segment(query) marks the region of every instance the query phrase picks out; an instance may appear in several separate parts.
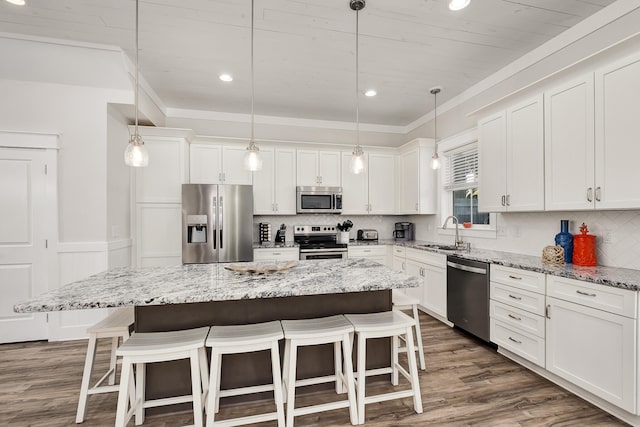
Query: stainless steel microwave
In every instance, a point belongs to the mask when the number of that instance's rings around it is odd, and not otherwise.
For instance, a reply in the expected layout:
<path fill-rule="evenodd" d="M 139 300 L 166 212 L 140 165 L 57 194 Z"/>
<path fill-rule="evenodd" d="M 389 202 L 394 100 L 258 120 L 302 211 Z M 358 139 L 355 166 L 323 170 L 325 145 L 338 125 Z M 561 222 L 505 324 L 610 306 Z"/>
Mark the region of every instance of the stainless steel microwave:
<path fill-rule="evenodd" d="M 342 207 L 342 187 L 297 186 L 296 189 L 296 200 L 297 198 L 296 209 L 297 213 L 341 213 Z"/>

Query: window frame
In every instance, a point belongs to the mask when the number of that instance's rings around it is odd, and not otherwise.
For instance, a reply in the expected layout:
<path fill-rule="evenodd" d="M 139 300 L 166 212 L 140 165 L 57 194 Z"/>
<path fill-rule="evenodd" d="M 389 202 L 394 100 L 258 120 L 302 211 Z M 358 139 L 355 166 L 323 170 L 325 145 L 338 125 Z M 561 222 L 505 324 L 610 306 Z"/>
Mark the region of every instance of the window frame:
<path fill-rule="evenodd" d="M 446 228 L 442 228 L 442 224 L 447 217 L 453 214 L 453 192 L 444 188 L 444 169 L 442 166 L 437 172 L 437 183 L 440 197 L 436 228 L 439 235 L 455 235 L 455 225 L 452 220 L 447 222 Z M 446 153 L 471 144 L 478 143 L 477 129 L 473 128 L 440 141 L 437 148 L 439 156 L 444 159 Z M 466 229 L 460 223 L 459 228 L 460 236 L 488 238 L 497 238 L 497 215 L 494 213 L 489 213 L 489 225 L 483 225 L 474 224 L 472 228 Z"/>

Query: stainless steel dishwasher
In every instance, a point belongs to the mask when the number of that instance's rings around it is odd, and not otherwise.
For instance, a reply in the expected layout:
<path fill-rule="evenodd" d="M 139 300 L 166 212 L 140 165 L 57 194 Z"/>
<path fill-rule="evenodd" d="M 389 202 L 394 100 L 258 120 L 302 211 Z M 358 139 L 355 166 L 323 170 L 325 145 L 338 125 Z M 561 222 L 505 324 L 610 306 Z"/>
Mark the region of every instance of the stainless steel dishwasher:
<path fill-rule="evenodd" d="M 447 259 L 447 310 L 448 320 L 458 327 L 470 333 L 487 342 L 490 342 L 489 299 L 489 263 L 474 261 L 450 255 Z"/>

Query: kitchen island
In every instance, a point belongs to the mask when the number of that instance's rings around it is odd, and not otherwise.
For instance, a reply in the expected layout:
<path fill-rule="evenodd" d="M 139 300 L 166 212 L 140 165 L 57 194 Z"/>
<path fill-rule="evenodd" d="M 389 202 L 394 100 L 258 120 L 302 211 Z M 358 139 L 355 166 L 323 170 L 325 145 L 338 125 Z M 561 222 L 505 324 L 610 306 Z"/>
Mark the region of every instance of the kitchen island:
<path fill-rule="evenodd" d="M 135 306 L 135 332 L 167 331 L 214 325 L 248 324 L 276 320 L 313 318 L 348 313 L 365 313 L 385 311 L 392 309 L 391 289 L 419 286 L 419 279 L 392 270 L 378 263 L 362 259 L 343 259 L 339 260 L 298 261 L 290 269 L 266 274 L 239 273 L 229 269 L 230 264 L 195 264 L 141 269 L 125 268 L 107 271 L 43 294 L 13 307 L 16 312 L 46 312 L 81 309 Z M 268 354 L 264 352 L 224 356 L 222 389 L 270 382 L 271 369 Z M 147 397 L 151 399 L 189 393 L 190 387 L 188 364 L 183 360 L 149 365 L 147 379 Z M 333 371 L 333 351 L 331 345 L 302 348 L 299 355 L 299 378 L 327 375 Z M 372 340 L 367 352 L 367 368 L 388 366 L 390 358 L 389 339 Z M 241 268 L 248 263 L 236 263 Z"/>

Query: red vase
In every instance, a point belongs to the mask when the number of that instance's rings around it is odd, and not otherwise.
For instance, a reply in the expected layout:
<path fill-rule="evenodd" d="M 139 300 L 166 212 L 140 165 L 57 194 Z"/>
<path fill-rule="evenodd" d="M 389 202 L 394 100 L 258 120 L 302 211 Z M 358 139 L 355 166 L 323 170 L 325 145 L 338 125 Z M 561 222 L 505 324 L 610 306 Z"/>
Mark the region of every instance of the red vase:
<path fill-rule="evenodd" d="M 573 246 L 573 264 L 581 266 L 597 266 L 596 247 L 596 236 L 587 234 L 588 230 L 587 226 L 583 223 L 580 229 L 581 234 L 574 235 Z"/>

